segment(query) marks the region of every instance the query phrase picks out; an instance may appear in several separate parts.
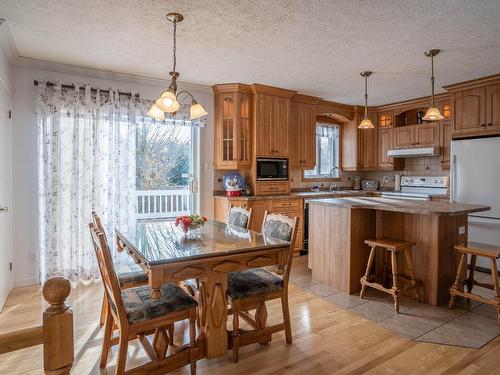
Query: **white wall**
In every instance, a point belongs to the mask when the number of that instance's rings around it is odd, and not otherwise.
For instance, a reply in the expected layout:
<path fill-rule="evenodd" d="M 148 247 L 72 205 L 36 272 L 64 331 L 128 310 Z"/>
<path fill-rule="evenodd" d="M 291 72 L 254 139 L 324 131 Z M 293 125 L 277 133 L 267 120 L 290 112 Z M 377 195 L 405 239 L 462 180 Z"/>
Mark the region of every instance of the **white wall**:
<path fill-rule="evenodd" d="M 0 46 L 0 206 L 5 206 L 9 207 L 10 212 L 4 213 L 0 213 L 0 312 L 12 287 L 12 275 L 9 269 L 9 264 L 12 260 L 12 203 L 11 199 L 12 191 L 12 169 L 11 165 L 12 153 L 12 127 L 11 120 L 8 119 L 8 111 L 11 107 L 11 99 L 12 93 L 11 88 L 11 65 L 1 43 Z M 6 25 L 0 24 L 0 33 L 5 32 Z"/>
<path fill-rule="evenodd" d="M 83 83 L 88 83 L 95 87 L 104 88 L 114 88 L 127 92 L 133 91 L 145 98 L 155 98 L 166 87 L 151 83 L 135 83 L 123 81 L 88 77 L 56 72 L 34 68 L 15 66 L 13 70 L 13 202 L 14 209 L 13 216 L 14 282 L 15 287 L 38 283 L 38 218 L 37 183 L 37 124 L 35 110 L 35 88 L 32 81 L 44 79 L 69 84 L 74 82 Z M 213 201 L 212 197 L 213 187 L 213 96 L 210 88 L 199 86 L 189 85 L 189 90 L 206 109 L 209 113 L 207 125 L 201 132 L 200 140 L 201 144 L 200 156 L 201 164 L 200 188 L 201 198 L 201 213 L 209 217 L 213 217 Z M 183 89 L 183 85 L 179 82 L 179 89 Z"/>

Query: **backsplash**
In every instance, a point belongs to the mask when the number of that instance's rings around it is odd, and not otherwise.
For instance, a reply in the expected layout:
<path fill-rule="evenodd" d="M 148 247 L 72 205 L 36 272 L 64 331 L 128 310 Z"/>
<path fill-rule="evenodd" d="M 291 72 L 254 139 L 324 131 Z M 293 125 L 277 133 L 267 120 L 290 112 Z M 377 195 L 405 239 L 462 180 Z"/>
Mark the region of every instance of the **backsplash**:
<path fill-rule="evenodd" d="M 394 174 L 422 176 L 449 176 L 449 170 L 441 170 L 441 157 L 427 157 L 425 158 L 409 158 L 405 160 L 405 169 L 402 171 L 375 171 L 353 172 L 345 172 L 342 181 L 336 181 L 337 186 L 344 188 L 353 188 L 354 176 L 360 175 L 362 179 L 378 180 L 380 188 L 390 189 L 394 188 Z M 290 174 L 290 183 L 291 189 L 308 189 L 315 185 L 321 185 L 325 188 L 329 187 L 329 182 L 314 182 L 302 181 L 302 171 L 292 170 Z M 230 173 L 230 171 L 214 170 L 214 191 L 224 191 L 223 183 L 217 180 L 226 174 Z M 388 176 L 388 180 L 383 178 Z"/>

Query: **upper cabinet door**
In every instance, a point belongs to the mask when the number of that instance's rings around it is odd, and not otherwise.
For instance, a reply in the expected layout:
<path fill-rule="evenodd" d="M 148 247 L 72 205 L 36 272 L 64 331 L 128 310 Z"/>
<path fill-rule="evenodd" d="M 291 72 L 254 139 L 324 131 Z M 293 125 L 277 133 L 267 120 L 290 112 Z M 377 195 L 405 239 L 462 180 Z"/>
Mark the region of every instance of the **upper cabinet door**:
<path fill-rule="evenodd" d="M 435 124 L 417 125 L 415 126 L 414 135 L 415 137 L 413 142 L 413 146 L 420 147 L 426 147 L 439 146 L 440 142 L 439 125 L 438 123 L 434 123 Z"/>
<path fill-rule="evenodd" d="M 391 158 L 387 156 L 387 152 L 393 148 L 393 129 L 379 129 L 378 136 L 378 162 L 379 168 L 388 168 L 392 167 L 392 162 Z"/>
<path fill-rule="evenodd" d="M 251 94 L 241 93 L 237 94 L 238 102 L 238 111 L 237 142 L 237 159 L 240 166 L 250 167 L 252 161 L 251 158 L 251 103 L 252 101 Z"/>
<path fill-rule="evenodd" d="M 491 85 L 487 86 L 487 130 L 500 130 L 500 83 L 495 85 Z"/>
<path fill-rule="evenodd" d="M 398 149 L 410 148 L 414 146 L 413 126 L 407 126 L 405 127 L 396 127 L 394 130 L 394 140 L 395 148 Z"/>
<path fill-rule="evenodd" d="M 487 121 L 485 116 L 486 108 L 486 87 L 478 87 L 454 93 L 452 97 L 454 132 L 459 133 L 464 133 L 485 130 Z"/>
<path fill-rule="evenodd" d="M 317 143 L 316 138 L 316 105 L 308 104 L 301 104 L 301 132 L 300 137 L 297 141 L 301 142 L 302 146 L 301 154 L 302 162 L 302 169 L 311 169 L 315 167 L 316 163 L 316 147 Z"/>
<path fill-rule="evenodd" d="M 214 100 L 214 167 L 217 169 L 231 169 L 250 168 L 252 160 L 251 155 L 251 116 L 252 96 L 248 87 L 235 87 L 235 85 L 217 85 L 213 87 L 215 95 Z"/>
<path fill-rule="evenodd" d="M 288 138 L 289 158 L 290 167 L 297 169 L 313 169 L 316 163 L 316 106 L 312 104 L 292 101 L 290 107 L 289 134 Z"/>
<path fill-rule="evenodd" d="M 289 98 L 273 97 L 273 107 L 274 121 L 272 124 L 271 143 L 273 156 L 278 157 L 289 157 L 288 138 L 289 122 L 290 102 Z"/>
<path fill-rule="evenodd" d="M 256 97 L 255 137 L 256 156 L 274 156 L 274 151 L 271 140 L 272 136 L 272 124 L 274 121 L 275 110 L 273 110 L 275 105 L 274 101 L 274 97 L 262 94 L 258 94 Z"/>

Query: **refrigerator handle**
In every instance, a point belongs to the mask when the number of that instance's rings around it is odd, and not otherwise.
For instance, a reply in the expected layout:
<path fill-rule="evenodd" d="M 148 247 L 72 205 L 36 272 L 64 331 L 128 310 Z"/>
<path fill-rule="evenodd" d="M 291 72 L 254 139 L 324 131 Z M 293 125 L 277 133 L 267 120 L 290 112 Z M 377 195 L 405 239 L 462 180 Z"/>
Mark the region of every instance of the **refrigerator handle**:
<path fill-rule="evenodd" d="M 456 181 L 457 175 L 456 177 L 457 171 L 457 155 L 453 153 L 452 158 L 451 170 L 450 187 L 450 202 L 455 202 L 456 192 Z"/>

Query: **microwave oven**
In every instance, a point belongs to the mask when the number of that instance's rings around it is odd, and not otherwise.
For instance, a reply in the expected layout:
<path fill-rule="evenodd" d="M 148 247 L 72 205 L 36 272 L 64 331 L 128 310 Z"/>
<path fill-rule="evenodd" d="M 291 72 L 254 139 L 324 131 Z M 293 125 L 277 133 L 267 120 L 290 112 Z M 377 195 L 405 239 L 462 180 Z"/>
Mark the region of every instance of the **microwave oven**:
<path fill-rule="evenodd" d="M 282 158 L 257 158 L 257 181 L 273 181 L 288 180 L 288 159 Z"/>

